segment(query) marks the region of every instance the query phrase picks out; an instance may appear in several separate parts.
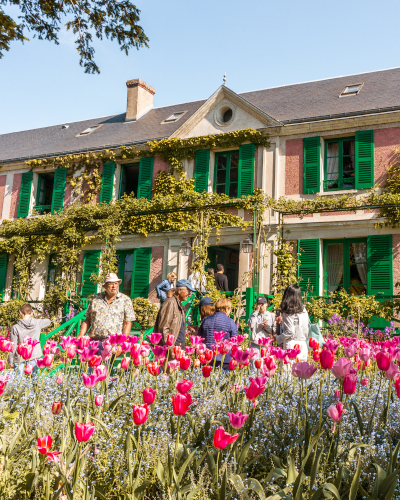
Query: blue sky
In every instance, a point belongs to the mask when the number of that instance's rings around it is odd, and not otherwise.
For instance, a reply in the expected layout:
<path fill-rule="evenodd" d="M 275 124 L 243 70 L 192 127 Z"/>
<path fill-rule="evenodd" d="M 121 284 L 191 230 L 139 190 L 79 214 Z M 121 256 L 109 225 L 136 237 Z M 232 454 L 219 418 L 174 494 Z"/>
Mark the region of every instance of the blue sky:
<path fill-rule="evenodd" d="M 45 41 L 33 40 L 24 44 L 13 43 L 11 49 L 0 61 L 0 134 L 124 112 L 126 105 L 126 80 L 140 78 L 155 88 L 155 107 L 207 98 L 219 87 L 226 69 L 228 87 L 237 92 L 246 91 L 400 66 L 397 23 L 400 13 L 400 2 L 393 0 L 355 2 L 340 0 L 335 1 L 325 0 L 282 0 L 278 2 L 255 0 L 204 0 L 200 2 L 180 0 L 138 0 L 136 4 L 141 10 L 141 24 L 150 39 L 150 47 L 132 51 L 128 57 L 120 51 L 116 43 L 105 41 L 95 43 L 96 59 L 101 71 L 100 75 L 86 75 L 79 65 L 72 34 L 63 31 L 59 47 Z M 6 8 L 6 12 L 19 14 L 13 9 Z"/>

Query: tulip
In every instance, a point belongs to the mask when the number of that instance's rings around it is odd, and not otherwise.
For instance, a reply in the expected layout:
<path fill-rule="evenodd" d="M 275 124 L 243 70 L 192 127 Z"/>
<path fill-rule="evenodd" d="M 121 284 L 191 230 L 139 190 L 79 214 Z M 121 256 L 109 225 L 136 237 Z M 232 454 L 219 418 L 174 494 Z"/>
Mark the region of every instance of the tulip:
<path fill-rule="evenodd" d="M 297 362 L 292 365 L 292 373 L 297 377 L 303 379 L 309 379 L 314 374 L 317 369 L 317 367 L 310 365 L 306 362 Z"/>
<path fill-rule="evenodd" d="M 99 355 L 94 355 L 91 359 L 88 364 L 91 367 L 96 367 L 100 365 L 102 361 L 102 357 Z"/>
<path fill-rule="evenodd" d="M 386 371 L 390 367 L 391 357 L 390 353 L 385 351 L 380 351 L 376 356 L 376 361 L 379 369 L 383 371 Z"/>
<path fill-rule="evenodd" d="M 196 347 L 197 346 L 203 341 L 202 337 L 198 336 L 191 336 L 189 337 L 191 342 L 192 346 Z"/>
<path fill-rule="evenodd" d="M 74 430 L 77 441 L 81 442 L 85 442 L 89 440 L 93 433 L 95 429 L 95 425 L 93 423 L 89 423 L 85 424 L 76 422 L 75 425 Z"/>
<path fill-rule="evenodd" d="M 31 358 L 33 351 L 34 347 L 32 345 L 26 344 L 21 344 L 21 350 L 20 348 L 22 358 L 25 360 L 27 360 Z"/>
<path fill-rule="evenodd" d="M 152 349 L 152 351 L 154 355 L 157 359 L 164 357 L 165 357 L 166 354 L 168 350 L 168 347 L 164 346 L 154 346 Z M 132 355 L 132 350 L 131 353 L 132 357 L 136 357 Z"/>
<path fill-rule="evenodd" d="M 336 390 L 334 396 L 335 399 L 339 400 L 341 396 L 341 392 L 340 390 Z"/>
<path fill-rule="evenodd" d="M 101 406 L 103 403 L 103 395 L 98 395 L 96 396 L 94 401 L 96 406 Z"/>
<path fill-rule="evenodd" d="M 0 371 L 4 370 L 5 366 L 5 359 L 0 358 Z"/>
<path fill-rule="evenodd" d="M 99 380 L 97 375 L 96 374 L 88 375 L 85 373 L 83 373 L 82 376 L 84 385 L 88 388 L 92 388 L 95 387 L 95 386 Z"/>
<path fill-rule="evenodd" d="M 107 369 L 105 365 L 100 365 L 96 367 L 95 372 L 96 377 L 97 375 L 98 381 L 103 381 L 107 379 Z"/>
<path fill-rule="evenodd" d="M 142 391 L 143 401 L 145 404 L 150 405 L 154 403 L 157 391 L 152 389 L 153 388 L 147 388 Z"/>
<path fill-rule="evenodd" d="M 329 349 L 324 349 L 321 351 L 320 358 L 320 362 L 321 368 L 325 370 L 330 369 L 332 368 L 334 361 L 334 357 L 335 359 L 334 353 Z"/>
<path fill-rule="evenodd" d="M 251 401 L 256 399 L 259 395 L 263 393 L 265 389 L 266 377 L 255 377 L 257 378 L 252 380 L 251 379 L 251 383 L 249 387 L 244 387 L 246 394 L 247 399 L 251 400 Z M 262 379 L 259 384 L 256 379 L 261 379 Z"/>
<path fill-rule="evenodd" d="M 70 347 L 66 350 L 66 355 L 69 359 L 73 359 L 76 353 L 76 346 L 74 345 Z"/>
<path fill-rule="evenodd" d="M 46 354 L 43 358 L 43 363 L 45 367 L 50 367 L 53 362 L 54 356 L 53 354 Z"/>
<path fill-rule="evenodd" d="M 345 375 L 345 376 L 343 380 L 343 392 L 346 394 L 354 394 L 357 384 L 357 375 L 348 373 L 350 374 Z"/>
<path fill-rule="evenodd" d="M 173 412 L 176 416 L 180 416 L 185 415 L 189 407 L 192 403 L 192 399 L 190 393 L 182 394 L 179 393 L 173 396 L 172 397 L 172 402 Z"/>
<path fill-rule="evenodd" d="M 101 355 L 102 361 L 106 361 L 109 359 L 110 359 L 112 352 L 112 347 L 111 345 L 104 342 L 103 341 Z"/>
<path fill-rule="evenodd" d="M 365 378 L 364 377 L 361 381 L 361 385 L 364 386 L 368 386 L 369 382 L 369 380 Z"/>
<path fill-rule="evenodd" d="M 91 340 L 89 336 L 84 336 L 77 339 L 76 342 L 77 347 L 81 350 L 84 350 L 89 344 Z"/>
<path fill-rule="evenodd" d="M 213 332 L 214 336 L 214 339 L 216 343 L 220 343 L 226 335 L 226 332 L 222 331 L 215 331 Z"/>
<path fill-rule="evenodd" d="M 398 397 L 400 398 L 400 377 L 397 377 L 394 384 L 395 389 Z"/>
<path fill-rule="evenodd" d="M 180 394 L 186 394 L 192 388 L 193 384 L 193 382 L 183 378 L 182 380 L 177 382 L 176 384 L 176 388 Z"/>
<path fill-rule="evenodd" d="M 59 455 L 62 453 L 59 451 L 51 451 L 53 452 L 48 452 L 46 455 L 49 460 L 49 461 L 54 462 L 59 462 L 58 454 Z"/>
<path fill-rule="evenodd" d="M 52 413 L 53 415 L 57 415 L 61 413 L 63 404 L 61 403 L 63 402 L 54 402 L 52 406 Z"/>
<path fill-rule="evenodd" d="M 41 369 L 45 367 L 44 364 L 43 359 L 35 359 L 35 362 L 38 368 Z"/>
<path fill-rule="evenodd" d="M 340 421 L 341 418 L 344 412 L 348 411 L 347 410 L 343 408 L 343 403 L 339 401 L 336 405 L 331 405 L 327 410 L 328 415 L 336 422 Z"/>
<path fill-rule="evenodd" d="M 329 338 L 325 340 L 324 347 L 325 347 L 335 353 L 339 346 L 339 343 L 332 339 Z"/>
<path fill-rule="evenodd" d="M 357 351 L 357 347 L 353 344 L 351 345 L 344 346 L 344 350 L 345 356 L 348 358 L 353 358 Z"/>
<path fill-rule="evenodd" d="M 97 353 L 98 349 L 85 347 L 83 350 L 79 351 L 81 362 L 89 362 L 96 353 Z"/>
<path fill-rule="evenodd" d="M 399 375 L 399 369 L 398 365 L 391 362 L 388 369 L 385 371 L 385 375 L 387 379 L 391 380 L 395 380 Z"/>
<path fill-rule="evenodd" d="M 239 364 L 243 364 L 250 359 L 250 353 L 248 350 L 244 350 L 244 351 L 240 348 L 238 348 L 234 353 L 232 352 L 233 357 Z"/>
<path fill-rule="evenodd" d="M 139 356 L 132 358 L 132 362 L 134 366 L 138 366 L 141 365 L 141 357 Z"/>
<path fill-rule="evenodd" d="M 52 437 L 48 435 L 42 437 L 38 437 L 37 448 L 39 453 L 45 455 L 50 449 L 52 445 Z"/>
<path fill-rule="evenodd" d="M 173 360 L 168 362 L 168 366 L 172 372 L 178 369 L 180 365 L 180 362 L 176 360 Z"/>
<path fill-rule="evenodd" d="M 62 373 L 58 374 L 58 375 L 56 379 L 56 383 L 60 385 L 61 384 L 63 383 L 63 374 Z"/>
<path fill-rule="evenodd" d="M 315 350 L 313 353 L 313 360 L 317 362 L 320 360 L 320 354 L 321 354 L 319 350 Z"/>
<path fill-rule="evenodd" d="M 191 363 L 191 359 L 190 357 L 182 356 L 182 357 L 180 360 L 180 368 L 183 370 L 187 370 L 189 367 Z"/>
<path fill-rule="evenodd" d="M 232 359 L 231 359 L 229 363 L 229 370 L 231 371 L 235 370 L 238 364 L 236 360 Z"/>
<path fill-rule="evenodd" d="M 28 364 L 25 366 L 24 373 L 28 375 L 32 373 L 33 369 L 33 365 L 29 364 Z"/>
<path fill-rule="evenodd" d="M 230 435 L 229 433 L 225 431 L 225 429 L 221 426 L 215 430 L 214 437 L 214 447 L 220 450 L 223 449 L 231 444 L 236 441 L 239 435 L 239 434 Z"/>
<path fill-rule="evenodd" d="M 207 361 L 211 361 L 213 357 L 213 353 L 212 350 L 208 349 L 206 349 L 204 353 L 205 357 Z"/>
<path fill-rule="evenodd" d="M 175 342 L 175 337 L 171 334 L 170 333 L 167 337 L 166 341 L 166 345 L 169 346 L 173 346 Z"/>
<path fill-rule="evenodd" d="M 200 367 L 200 363 L 201 364 L 199 359 L 195 359 L 193 363 L 194 367 L 195 368 L 196 368 Z"/>
<path fill-rule="evenodd" d="M 51 350 L 50 345 L 46 344 L 44 345 L 42 350 L 44 355 L 52 353 L 51 352 Z"/>
<path fill-rule="evenodd" d="M 228 412 L 227 414 L 229 417 L 231 426 L 236 429 L 240 429 L 243 425 L 249 415 L 247 414 L 243 414 L 240 412 L 236 413 L 236 414 Z"/>
<path fill-rule="evenodd" d="M 236 383 L 231 386 L 230 385 L 230 390 L 232 393 L 237 392 L 239 392 L 242 388 L 242 386 Z"/>
<path fill-rule="evenodd" d="M 261 368 L 263 362 L 262 358 L 259 358 L 254 361 L 254 365 L 257 370 Z"/>
<path fill-rule="evenodd" d="M 124 357 L 121 361 L 121 365 L 122 369 L 128 369 L 129 367 L 129 363 L 130 365 L 131 358 L 127 357 Z"/>
<path fill-rule="evenodd" d="M 162 337 L 162 334 L 160 333 L 152 333 L 149 338 L 151 343 L 155 345 L 157 345 L 160 341 Z"/>
<path fill-rule="evenodd" d="M 351 366 L 351 362 L 348 359 L 344 358 L 340 358 L 333 364 L 332 368 L 332 372 L 334 376 L 338 379 L 342 380 L 346 374 L 350 373 Z"/>
<path fill-rule="evenodd" d="M 258 340 L 258 344 L 262 346 L 268 346 L 272 341 L 272 339 L 266 337 L 262 337 Z"/>
<path fill-rule="evenodd" d="M 247 336 L 243 335 L 237 334 L 235 338 L 237 343 L 239 343 L 239 344 L 243 343 L 243 342 L 246 337 Z"/>
<path fill-rule="evenodd" d="M 144 404 L 140 405 L 133 405 L 132 414 L 133 420 L 136 426 L 141 425 L 147 421 L 149 410 L 147 404 Z"/>
<path fill-rule="evenodd" d="M 155 362 L 147 364 L 147 368 L 148 372 L 152 375 L 155 376 L 159 375 L 160 371 L 160 366 Z"/>
<path fill-rule="evenodd" d="M 370 348 L 366 347 L 365 347 L 359 350 L 359 359 L 365 363 L 370 359 L 372 353 L 371 352 Z"/>
<path fill-rule="evenodd" d="M 212 369 L 211 365 L 204 365 L 202 368 L 202 373 L 204 378 L 206 378 L 210 377 L 210 376 Z"/>
<path fill-rule="evenodd" d="M 186 345 L 185 350 L 188 356 L 192 355 L 194 351 L 194 347 L 188 346 L 187 347 Z"/>

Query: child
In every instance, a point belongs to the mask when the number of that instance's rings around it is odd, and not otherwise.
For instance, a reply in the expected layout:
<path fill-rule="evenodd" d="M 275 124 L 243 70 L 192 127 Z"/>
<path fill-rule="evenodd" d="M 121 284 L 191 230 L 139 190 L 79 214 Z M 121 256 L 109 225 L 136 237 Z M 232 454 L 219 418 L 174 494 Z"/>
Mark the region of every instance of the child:
<path fill-rule="evenodd" d="M 25 337 L 29 337 L 38 342 L 33 349 L 31 357 L 28 363 L 34 366 L 34 370 L 36 373 L 37 369 L 35 360 L 39 358 L 43 355 L 40 343 L 40 334 L 42 329 L 48 327 L 52 322 L 48 319 L 37 319 L 32 317 L 32 308 L 30 304 L 26 303 L 21 306 L 20 313 L 21 319 L 17 324 L 12 327 L 10 339 L 14 344 L 13 351 L 9 353 L 8 361 L 9 365 L 14 367 L 17 372 L 17 377 L 21 379 L 24 369 L 25 363 L 22 357 L 18 355 L 17 350 L 18 346 L 24 342 Z"/>

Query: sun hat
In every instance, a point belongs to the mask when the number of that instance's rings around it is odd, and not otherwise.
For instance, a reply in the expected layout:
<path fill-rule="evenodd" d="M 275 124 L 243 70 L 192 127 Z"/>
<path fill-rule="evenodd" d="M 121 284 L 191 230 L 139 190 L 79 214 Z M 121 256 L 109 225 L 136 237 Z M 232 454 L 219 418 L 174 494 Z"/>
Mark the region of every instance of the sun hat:
<path fill-rule="evenodd" d="M 122 283 L 122 279 L 119 279 L 116 273 L 110 273 L 105 276 L 105 277 L 103 285 L 107 284 L 105 283 L 119 282 L 120 284 Z"/>
<path fill-rule="evenodd" d="M 196 291 L 193 287 L 189 280 L 185 279 L 180 279 L 176 284 L 176 288 L 183 287 L 187 287 L 190 291 L 194 292 Z"/>

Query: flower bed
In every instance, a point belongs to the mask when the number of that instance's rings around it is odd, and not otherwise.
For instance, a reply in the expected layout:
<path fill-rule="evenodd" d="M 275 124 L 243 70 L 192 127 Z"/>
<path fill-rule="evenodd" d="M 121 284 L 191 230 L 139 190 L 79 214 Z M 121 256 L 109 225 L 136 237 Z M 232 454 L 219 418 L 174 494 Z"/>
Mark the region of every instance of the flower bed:
<path fill-rule="evenodd" d="M 323 349 L 314 343 L 307 362 L 296 362 L 297 349 L 283 351 L 266 343 L 261 350 L 262 360 L 252 361 L 257 352 L 242 347 L 243 336 L 227 341 L 217 332 L 218 352 L 232 354 L 231 369 L 225 372 L 214 363 L 213 352 L 207 349 L 198 337 L 191 337 L 192 346 L 185 350 L 159 346 L 160 334 L 153 334 L 146 345 L 136 337 L 112 336 L 101 356 L 96 355 L 97 345 L 88 339 L 62 338 L 63 355 L 54 343 L 47 344 L 38 379 L 29 368 L 20 383 L 7 371 L 0 381 L 1 441 L 0 499 L 162 499 L 297 499 L 398 499 L 399 447 L 400 343 L 395 339 L 372 343 L 352 337 L 327 340 Z M 116 372 L 110 373 L 112 355 L 119 345 L 126 354 Z M 47 376 L 57 356 L 65 356 L 63 369 L 53 376 Z M 30 340 L 19 351 L 29 360 Z M 8 341 L 2 340 L 0 350 L 10 349 Z M 79 366 L 72 366 L 71 361 L 79 357 L 82 362 Z M 156 360 L 149 364 L 150 349 Z M 160 368 L 168 364 L 168 375 Z"/>

